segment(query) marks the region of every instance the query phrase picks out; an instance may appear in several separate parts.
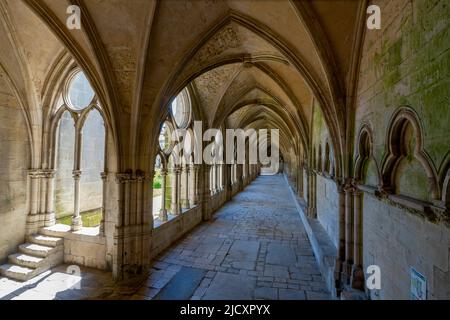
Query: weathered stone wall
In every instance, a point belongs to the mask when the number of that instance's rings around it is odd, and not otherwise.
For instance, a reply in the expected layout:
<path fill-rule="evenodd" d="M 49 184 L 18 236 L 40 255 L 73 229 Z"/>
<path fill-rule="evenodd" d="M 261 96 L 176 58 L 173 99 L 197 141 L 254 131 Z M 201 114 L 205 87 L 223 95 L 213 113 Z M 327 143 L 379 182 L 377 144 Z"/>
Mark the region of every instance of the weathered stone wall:
<path fill-rule="evenodd" d="M 369 195 L 364 195 L 363 241 L 364 263 L 365 270 L 370 265 L 378 265 L 381 270 L 381 291 L 375 290 L 371 292 L 372 299 L 410 299 L 410 268 L 413 267 L 426 277 L 429 298 L 442 299 L 450 299 L 448 288 L 450 284 L 448 271 L 449 257 L 450 230 L 442 224 L 438 225 L 429 222 L 420 217 L 411 214 L 399 208 L 384 203 Z"/>
<path fill-rule="evenodd" d="M 373 130 L 373 153 L 375 160 L 380 168 L 387 151 L 386 138 L 391 117 L 400 106 L 408 106 L 416 112 L 421 123 L 424 149 L 431 159 L 432 164 L 438 169 L 445 166 L 444 160 L 450 149 L 450 111 L 449 106 L 450 90 L 450 19 L 450 3 L 446 0 L 430 1 L 426 0 L 375 1 L 381 7 L 382 21 L 382 30 L 366 31 L 360 70 L 356 119 L 356 132 L 366 122 Z M 380 265 L 382 277 L 381 291 L 372 293 L 372 298 L 386 298 L 409 299 L 410 285 L 410 268 L 413 267 L 428 279 L 428 297 L 448 299 L 450 295 L 449 261 L 450 229 L 441 223 L 434 224 L 403 209 L 396 207 L 365 194 L 363 206 L 363 262 L 366 267 L 371 264 Z M 411 152 L 401 163 L 395 177 L 396 187 L 395 193 L 407 196 L 424 201 L 432 201 L 428 183 L 423 167 Z M 370 180 L 365 184 L 377 185 L 375 167 L 372 163 L 369 169 Z M 412 139 L 411 144 L 418 143 Z"/>
<path fill-rule="evenodd" d="M 338 196 L 336 182 L 330 178 L 329 173 L 331 172 L 326 172 L 325 163 L 327 163 L 326 156 L 326 145 L 330 143 L 329 132 L 324 119 L 323 114 L 318 103 L 315 102 L 313 117 L 313 131 L 312 140 L 313 150 L 315 150 L 313 167 L 317 173 L 317 183 L 315 196 L 317 200 L 316 210 L 317 214 L 317 218 L 336 247 L 338 246 L 338 230 L 339 226 L 338 221 Z M 327 158 L 332 159 L 332 153 L 331 148 Z"/>
<path fill-rule="evenodd" d="M 173 219 L 163 224 L 157 228 L 153 230 L 152 239 L 152 246 L 150 256 L 152 258 L 154 258 L 165 249 L 169 247 L 172 244 L 178 239 L 197 225 L 202 221 L 202 207 L 203 206 L 199 205 L 187 211 Z"/>
<path fill-rule="evenodd" d="M 30 163 L 30 147 L 27 129 L 25 119 L 22 111 L 19 106 L 18 102 L 11 93 L 1 75 L 0 76 L 0 183 L 0 262 L 3 262 L 9 254 L 16 252 L 17 246 L 23 242 L 25 237 L 25 226 L 27 213 L 27 173 Z"/>
<path fill-rule="evenodd" d="M 319 221 L 333 242 L 333 243 L 337 248 L 339 239 L 338 236 L 339 229 L 338 218 L 338 214 L 339 210 L 338 203 L 338 196 L 336 184 L 333 180 L 317 175 L 317 190 L 316 194 L 317 198 L 317 217 Z"/>
<path fill-rule="evenodd" d="M 213 213 L 221 207 L 226 201 L 226 191 L 221 191 L 212 196 L 211 197 L 209 200 L 209 209 L 211 213 Z"/>
<path fill-rule="evenodd" d="M 85 235 L 73 233 L 66 233 L 64 236 L 64 262 L 68 264 L 76 264 L 82 266 L 104 270 L 108 269 L 108 265 L 106 259 L 106 244 L 105 246 L 106 239 L 102 236 Z"/>

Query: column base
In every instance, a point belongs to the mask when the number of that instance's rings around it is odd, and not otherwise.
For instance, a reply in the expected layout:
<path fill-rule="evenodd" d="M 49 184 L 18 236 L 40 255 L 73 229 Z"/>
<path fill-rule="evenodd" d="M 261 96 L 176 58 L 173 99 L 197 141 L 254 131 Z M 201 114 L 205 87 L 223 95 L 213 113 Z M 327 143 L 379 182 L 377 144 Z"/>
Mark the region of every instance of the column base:
<path fill-rule="evenodd" d="M 176 215 L 180 215 L 182 212 L 181 206 L 172 206 L 171 211 L 172 214 L 176 216 Z"/>
<path fill-rule="evenodd" d="M 336 292 L 335 292 L 334 296 L 338 297 L 343 289 L 342 283 L 341 280 L 342 272 L 342 268 L 343 262 L 338 258 L 337 257 L 335 261 L 334 274 L 334 278 L 335 288 Z"/>
<path fill-rule="evenodd" d="M 351 273 L 351 277 L 350 282 L 351 288 L 364 291 L 365 285 L 365 275 L 362 266 L 359 266 L 353 265 Z"/>
<path fill-rule="evenodd" d="M 342 265 L 341 280 L 342 284 L 347 285 L 349 286 L 352 273 L 353 262 L 351 261 L 344 261 Z"/>
<path fill-rule="evenodd" d="M 101 235 L 104 235 L 105 233 L 105 221 L 102 219 L 100 223 L 100 228 L 99 230 Z"/>
<path fill-rule="evenodd" d="M 308 217 L 312 218 L 316 218 L 317 216 L 317 214 L 316 207 L 310 206 L 306 209 L 308 210 Z"/>
<path fill-rule="evenodd" d="M 78 231 L 82 229 L 82 221 L 81 216 L 77 216 L 72 218 L 72 222 L 71 227 L 72 231 Z"/>
<path fill-rule="evenodd" d="M 183 202 L 182 200 L 182 208 L 188 209 L 190 208 L 190 204 L 188 200 L 184 200 Z"/>
<path fill-rule="evenodd" d="M 50 227 L 56 224 L 56 217 L 54 212 L 49 212 L 51 213 L 46 213 L 45 216 L 44 226 L 46 227 Z"/>
<path fill-rule="evenodd" d="M 159 213 L 159 219 L 162 221 L 168 221 L 168 214 L 166 209 L 161 209 Z"/>
<path fill-rule="evenodd" d="M 29 214 L 26 219 L 26 234 L 29 235 L 37 233 L 39 230 L 39 229 L 43 227 L 43 222 L 42 218 L 40 214 Z"/>

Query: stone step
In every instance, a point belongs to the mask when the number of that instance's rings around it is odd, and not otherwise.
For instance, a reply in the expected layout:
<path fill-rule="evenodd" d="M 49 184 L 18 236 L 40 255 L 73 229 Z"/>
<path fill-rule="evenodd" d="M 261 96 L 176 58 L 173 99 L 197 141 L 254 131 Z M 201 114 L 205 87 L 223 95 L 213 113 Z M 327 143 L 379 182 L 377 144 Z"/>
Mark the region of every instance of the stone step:
<path fill-rule="evenodd" d="M 32 243 L 26 243 L 19 246 L 19 252 L 29 255 L 37 257 L 40 257 L 44 258 L 48 256 L 52 253 L 60 249 L 57 247 L 52 247 L 40 245 Z"/>
<path fill-rule="evenodd" d="M 42 258 L 20 253 L 16 253 L 16 254 L 9 255 L 9 263 L 15 265 L 28 268 L 35 269 L 43 265 L 44 261 L 45 258 Z"/>
<path fill-rule="evenodd" d="M 59 237 L 54 237 L 38 234 L 34 234 L 36 235 L 31 235 L 29 238 L 29 242 L 40 245 L 45 246 L 51 247 L 55 247 L 59 245 L 63 245 L 64 239 Z"/>
<path fill-rule="evenodd" d="M 14 280 L 21 281 L 27 281 L 40 273 L 38 269 L 29 268 L 10 264 L 5 264 L 1 266 L 0 267 L 0 274 Z"/>
<path fill-rule="evenodd" d="M 49 227 L 42 228 L 39 232 L 40 236 L 41 235 L 52 237 L 63 237 L 64 234 L 71 231 L 71 226 L 59 224 L 56 224 L 56 225 Z"/>

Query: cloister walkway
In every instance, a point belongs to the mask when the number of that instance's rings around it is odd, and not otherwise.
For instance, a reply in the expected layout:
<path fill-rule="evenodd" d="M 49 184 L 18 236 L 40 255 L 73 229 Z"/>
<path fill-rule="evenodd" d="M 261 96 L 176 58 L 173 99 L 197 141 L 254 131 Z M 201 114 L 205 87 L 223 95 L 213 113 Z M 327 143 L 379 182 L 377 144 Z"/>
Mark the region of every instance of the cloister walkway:
<path fill-rule="evenodd" d="M 114 284 L 103 272 L 83 269 L 80 290 L 64 290 L 58 293 L 52 293 L 51 278 L 54 274 L 48 275 L 43 290 L 39 290 L 40 283 L 28 289 L 33 291 L 35 298 L 41 292 L 43 298 L 49 297 L 64 299 L 100 298 L 107 299 L 220 299 L 228 300 L 243 299 L 329 299 L 330 297 L 315 260 L 312 249 L 287 185 L 282 174 L 273 176 L 260 176 L 244 190 L 218 210 L 211 221 L 202 224 L 161 254 L 153 264 L 148 278 L 118 285 Z M 62 265 L 51 272 L 59 271 L 59 276 L 53 282 L 61 287 L 62 279 L 69 276 L 64 274 Z M 19 290 L 20 295 L 9 294 L 3 298 L 25 298 L 30 292 Z"/>

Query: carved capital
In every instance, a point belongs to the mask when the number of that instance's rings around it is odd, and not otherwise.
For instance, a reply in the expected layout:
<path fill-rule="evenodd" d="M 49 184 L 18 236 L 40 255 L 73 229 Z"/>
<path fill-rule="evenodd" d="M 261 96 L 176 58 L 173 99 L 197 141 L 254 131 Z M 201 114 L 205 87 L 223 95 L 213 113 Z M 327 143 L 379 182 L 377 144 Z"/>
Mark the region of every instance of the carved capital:
<path fill-rule="evenodd" d="M 121 184 L 124 183 L 128 182 L 132 180 L 132 174 L 130 173 L 117 173 L 115 179 L 116 177 L 116 182 Z"/>
<path fill-rule="evenodd" d="M 41 169 L 30 169 L 32 170 L 28 170 L 28 174 L 31 179 L 37 179 L 45 177 L 44 171 Z"/>
<path fill-rule="evenodd" d="M 390 194 L 392 194 L 392 190 L 391 189 L 386 187 L 382 185 L 380 185 L 377 187 L 377 191 L 375 193 L 376 196 L 382 199 L 387 199 Z"/>
<path fill-rule="evenodd" d="M 72 175 L 75 180 L 79 180 L 81 177 L 82 171 L 80 170 L 73 170 Z"/>
<path fill-rule="evenodd" d="M 52 169 L 44 169 L 42 172 L 44 177 L 48 179 L 54 178 L 56 173 L 56 170 Z"/>

